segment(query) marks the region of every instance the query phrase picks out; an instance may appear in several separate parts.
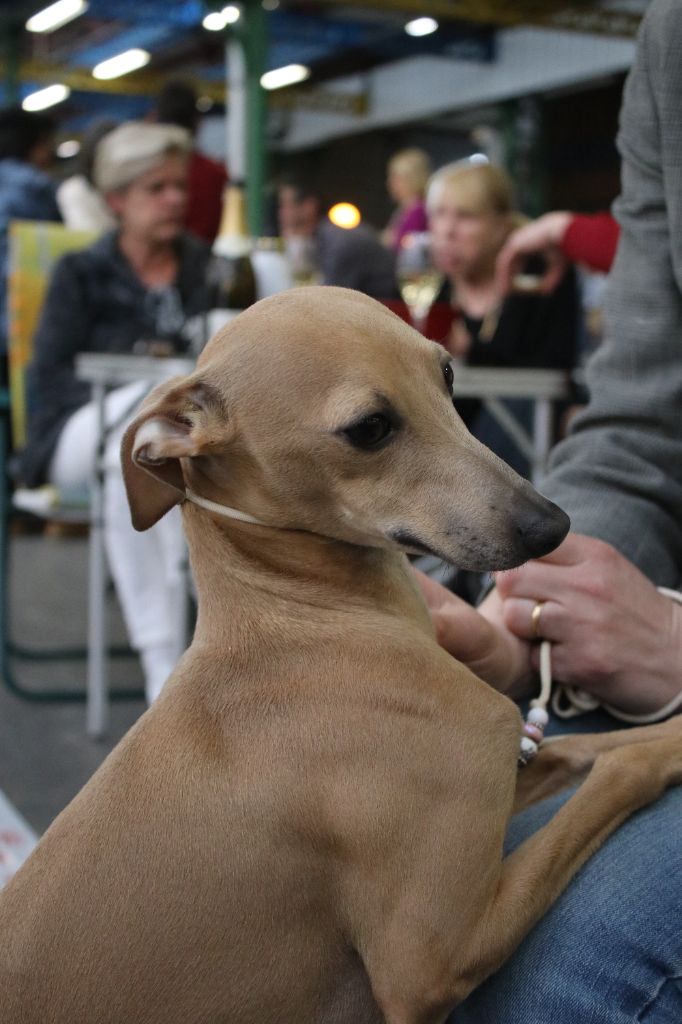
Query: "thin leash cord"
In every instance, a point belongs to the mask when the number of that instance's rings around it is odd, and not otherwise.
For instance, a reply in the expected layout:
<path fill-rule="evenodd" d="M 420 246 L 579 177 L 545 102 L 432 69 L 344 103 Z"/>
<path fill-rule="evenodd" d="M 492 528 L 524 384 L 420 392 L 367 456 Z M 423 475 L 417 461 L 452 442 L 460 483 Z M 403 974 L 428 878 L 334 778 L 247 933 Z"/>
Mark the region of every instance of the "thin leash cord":
<path fill-rule="evenodd" d="M 520 759 L 520 764 L 525 764 L 535 756 L 537 749 L 542 741 L 542 736 L 538 739 L 536 733 L 538 728 L 542 734 L 547 720 L 549 707 L 557 717 L 566 719 L 582 715 L 601 707 L 617 720 L 632 724 L 642 725 L 653 724 L 665 720 L 682 706 L 682 690 L 659 710 L 646 714 L 632 714 L 600 701 L 579 687 L 562 684 L 553 689 L 551 658 L 551 642 L 545 639 L 540 642 L 540 691 L 537 697 L 530 702 L 530 711 L 524 729 Z M 682 605 L 682 592 L 659 586 L 658 592 Z"/>
<path fill-rule="evenodd" d="M 523 726 L 518 763 L 521 768 L 534 759 L 543 741 L 545 728 L 549 720 L 549 707 L 558 718 L 567 719 L 582 715 L 601 707 L 617 720 L 630 724 L 643 725 L 654 724 L 664 720 L 682 707 L 682 690 L 662 708 L 652 713 L 639 715 L 626 712 L 598 700 L 590 694 L 578 687 L 562 684 L 553 689 L 551 658 L 551 641 L 543 639 L 540 644 L 540 693 L 530 703 L 529 711 Z M 673 601 L 682 604 L 682 592 L 659 586 L 658 591 Z"/>

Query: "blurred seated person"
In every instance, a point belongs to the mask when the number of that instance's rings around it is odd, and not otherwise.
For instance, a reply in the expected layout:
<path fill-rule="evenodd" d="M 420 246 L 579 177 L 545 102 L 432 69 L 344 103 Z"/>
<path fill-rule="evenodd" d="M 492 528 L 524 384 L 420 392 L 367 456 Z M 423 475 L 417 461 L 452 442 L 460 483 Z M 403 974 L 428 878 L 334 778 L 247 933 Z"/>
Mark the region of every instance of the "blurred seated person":
<path fill-rule="evenodd" d="M 188 169 L 187 201 L 184 224 L 186 229 L 209 242 L 214 240 L 218 232 L 221 219 L 224 191 L 229 179 L 224 165 L 200 152 L 194 143 L 200 123 L 200 115 L 197 105 L 197 93 L 192 85 L 184 81 L 175 80 L 167 82 L 159 94 L 154 115 L 159 123 L 177 125 L 186 129 L 191 135 L 193 142 Z"/>
<path fill-rule="evenodd" d="M 118 227 L 85 250 L 69 253 L 57 263 L 48 288 L 35 339 L 35 355 L 29 370 L 29 441 L 23 453 L 20 475 L 28 487 L 48 482 L 64 489 L 86 486 L 92 474 L 98 438 L 97 415 L 88 384 L 75 376 L 75 356 L 82 352 L 123 353 L 163 351 L 183 354 L 188 351 L 187 322 L 210 306 L 206 277 L 210 251 L 206 244 L 183 231 L 190 136 L 176 126 L 129 122 L 108 133 L 97 146 L 93 179 L 116 217 Z M 177 595 L 183 572 L 179 509 L 143 534 L 132 528 L 120 467 L 120 441 L 127 422 L 151 385 L 134 383 L 111 391 L 106 398 L 105 505 L 105 541 L 110 566 L 132 645 L 141 655 L 149 702 L 157 694 L 178 658 Z"/>
<path fill-rule="evenodd" d="M 544 260 L 545 268 L 538 282 L 538 291 L 544 294 L 551 293 L 562 279 L 570 263 L 576 263 L 596 272 L 608 273 L 614 261 L 620 233 L 619 224 L 609 212 L 593 214 L 578 214 L 566 211 L 552 211 L 512 232 L 499 253 L 496 274 L 500 293 L 505 295 L 513 291 L 514 277 L 520 273 L 529 257 L 540 256 Z"/>
<path fill-rule="evenodd" d="M 93 165 L 97 146 L 103 137 L 115 127 L 116 123 L 108 119 L 100 119 L 92 124 L 81 140 L 80 149 L 74 161 L 72 174 L 63 180 L 57 189 L 57 200 L 64 224 L 69 229 L 101 232 L 115 228 L 116 220 L 111 209 L 95 186 L 93 180 Z"/>
<path fill-rule="evenodd" d="M 469 366 L 572 369 L 577 357 L 580 306 L 574 273 L 571 269 L 550 296 L 519 290 L 501 299 L 496 276 L 496 261 L 501 249 L 522 218 L 514 209 L 512 184 L 507 174 L 499 168 L 466 160 L 447 165 L 434 174 L 427 189 L 427 206 L 434 264 L 446 277 L 436 303 L 449 302 L 455 316 L 445 347 Z M 457 402 L 457 407 L 472 432 L 522 474 L 528 471 L 526 459 L 476 399 Z M 511 412 L 528 426 L 530 422 L 531 404 L 523 399 L 505 402 Z M 529 261 L 524 268 L 524 286 L 536 287 L 532 273 L 542 269 Z"/>
<path fill-rule="evenodd" d="M 427 230 L 427 217 L 424 197 L 431 170 L 429 158 L 425 152 L 415 147 L 399 151 L 388 161 L 387 188 L 391 197 L 396 204 L 396 208 L 382 236 L 383 243 L 397 252 L 405 235 L 414 232 L 423 232 Z"/>
<path fill-rule="evenodd" d="M 325 214 L 322 197 L 318 191 L 303 181 L 292 177 L 281 179 L 277 189 L 277 212 L 279 229 L 292 265 L 294 280 L 298 283 L 316 283 L 352 288 L 378 299 L 397 298 L 394 255 L 382 245 L 378 235 L 371 227 L 362 224 L 350 229 L 335 226 Z"/>
<path fill-rule="evenodd" d="M 8 229 L 10 221 L 16 219 L 50 221 L 61 221 L 60 213 L 56 199 L 56 186 L 48 171 L 54 161 L 55 124 L 47 114 L 26 112 L 18 106 L 0 110 L 0 383 L 6 383 L 7 321 Z"/>

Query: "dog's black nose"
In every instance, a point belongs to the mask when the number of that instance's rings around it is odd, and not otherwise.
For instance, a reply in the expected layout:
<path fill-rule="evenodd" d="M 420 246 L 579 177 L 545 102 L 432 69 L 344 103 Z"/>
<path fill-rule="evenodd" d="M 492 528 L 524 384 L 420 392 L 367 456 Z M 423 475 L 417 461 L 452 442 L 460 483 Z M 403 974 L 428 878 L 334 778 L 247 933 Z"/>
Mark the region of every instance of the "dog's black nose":
<path fill-rule="evenodd" d="M 525 515 L 517 524 L 517 533 L 527 553 L 527 558 L 538 558 L 554 550 L 565 538 L 570 528 L 570 520 L 567 514 L 559 507 L 546 499 L 542 499 L 542 506 Z"/>

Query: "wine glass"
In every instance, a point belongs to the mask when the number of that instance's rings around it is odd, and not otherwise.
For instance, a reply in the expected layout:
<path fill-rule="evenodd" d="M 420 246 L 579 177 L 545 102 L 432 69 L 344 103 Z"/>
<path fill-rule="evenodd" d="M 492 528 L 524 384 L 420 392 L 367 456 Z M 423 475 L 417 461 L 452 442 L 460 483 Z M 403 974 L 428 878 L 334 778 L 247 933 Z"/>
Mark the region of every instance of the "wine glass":
<path fill-rule="evenodd" d="M 402 298 L 408 308 L 412 325 L 419 331 L 423 331 L 430 309 L 442 283 L 442 275 L 434 266 L 432 258 L 431 237 L 428 232 L 414 232 L 404 235 L 397 254 L 396 265 L 396 274 Z"/>
<path fill-rule="evenodd" d="M 314 238 L 301 235 L 292 235 L 285 238 L 285 250 L 295 287 L 321 283 L 321 277 L 317 263 L 316 247 Z"/>

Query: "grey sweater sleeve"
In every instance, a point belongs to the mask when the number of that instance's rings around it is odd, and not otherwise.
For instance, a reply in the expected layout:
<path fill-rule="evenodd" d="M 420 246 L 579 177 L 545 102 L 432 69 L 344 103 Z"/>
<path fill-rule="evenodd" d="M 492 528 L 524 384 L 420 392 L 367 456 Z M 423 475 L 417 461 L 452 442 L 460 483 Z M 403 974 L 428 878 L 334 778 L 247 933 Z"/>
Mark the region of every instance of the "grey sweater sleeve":
<path fill-rule="evenodd" d="M 540 489 L 570 513 L 573 530 L 600 538 L 613 544 L 659 585 L 679 586 L 682 576 L 682 57 L 682 11 L 679 0 L 654 0 L 641 28 L 637 56 L 626 85 L 618 141 L 622 162 L 622 193 L 613 208 L 623 230 L 609 284 L 605 314 L 605 339 L 586 372 L 590 399 L 587 409 L 577 418 L 571 434 L 554 451 L 549 473 Z"/>

